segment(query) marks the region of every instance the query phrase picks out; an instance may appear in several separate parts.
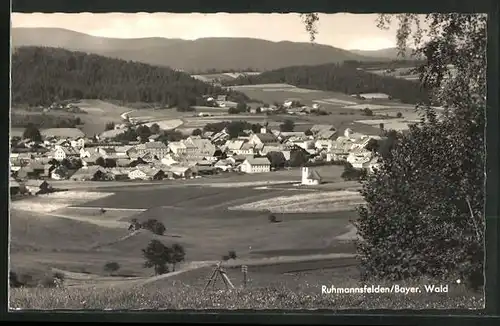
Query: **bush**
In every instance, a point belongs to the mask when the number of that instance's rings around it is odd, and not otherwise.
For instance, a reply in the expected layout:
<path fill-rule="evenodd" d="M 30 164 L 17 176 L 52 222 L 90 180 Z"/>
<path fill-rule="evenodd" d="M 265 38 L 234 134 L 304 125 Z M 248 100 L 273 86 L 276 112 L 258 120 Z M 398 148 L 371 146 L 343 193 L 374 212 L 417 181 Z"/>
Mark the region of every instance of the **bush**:
<path fill-rule="evenodd" d="M 119 270 L 120 269 L 120 265 L 116 262 L 109 262 L 104 265 L 104 271 L 105 271 L 111 274 Z"/>
<path fill-rule="evenodd" d="M 42 278 L 39 283 L 39 286 L 46 288 L 52 288 L 61 287 L 64 281 L 64 275 L 61 273 L 59 273 L 58 272 L 51 275 L 47 275 Z"/>
<path fill-rule="evenodd" d="M 148 219 L 146 222 L 142 223 L 142 228 L 146 229 L 158 235 L 164 235 L 166 228 L 163 223 L 162 223 L 155 219 Z"/>
<path fill-rule="evenodd" d="M 369 108 L 365 108 L 363 111 L 363 114 L 366 116 L 373 116 L 373 111 L 370 109 Z"/>
<path fill-rule="evenodd" d="M 366 177 L 367 173 L 364 169 L 359 170 L 352 167 L 353 166 L 349 164 L 345 166 L 344 170 L 341 176 L 345 181 L 358 181 L 362 180 Z"/>

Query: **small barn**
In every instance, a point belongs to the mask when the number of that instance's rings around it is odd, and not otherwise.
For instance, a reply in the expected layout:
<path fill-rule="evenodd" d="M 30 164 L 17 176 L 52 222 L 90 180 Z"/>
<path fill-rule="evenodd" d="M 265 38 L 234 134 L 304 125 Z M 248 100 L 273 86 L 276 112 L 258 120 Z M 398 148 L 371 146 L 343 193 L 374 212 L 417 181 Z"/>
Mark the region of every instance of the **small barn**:
<path fill-rule="evenodd" d="M 27 180 L 24 185 L 25 185 L 26 189 L 32 194 L 44 194 L 50 192 L 52 187 L 50 185 L 47 181 L 43 180 Z"/>

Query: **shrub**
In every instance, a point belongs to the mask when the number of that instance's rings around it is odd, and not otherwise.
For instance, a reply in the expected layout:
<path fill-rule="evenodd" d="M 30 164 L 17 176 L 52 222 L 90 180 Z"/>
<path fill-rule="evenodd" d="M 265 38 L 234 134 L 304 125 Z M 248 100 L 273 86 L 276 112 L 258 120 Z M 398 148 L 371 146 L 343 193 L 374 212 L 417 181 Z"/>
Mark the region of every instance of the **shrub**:
<path fill-rule="evenodd" d="M 155 219 L 148 219 L 146 222 L 142 223 L 142 227 L 158 235 L 164 235 L 166 228 L 163 223 L 162 223 Z"/>
<path fill-rule="evenodd" d="M 371 109 L 367 108 L 366 107 L 363 111 L 363 114 L 367 116 L 373 116 L 373 111 Z"/>
<path fill-rule="evenodd" d="M 120 265 L 116 262 L 109 262 L 104 265 L 104 271 L 105 271 L 111 274 L 119 270 L 120 269 Z"/>
<path fill-rule="evenodd" d="M 366 177 L 367 173 L 364 169 L 359 170 L 352 167 L 353 166 L 349 164 L 345 166 L 344 170 L 341 176 L 345 181 L 357 181 L 362 180 Z"/>

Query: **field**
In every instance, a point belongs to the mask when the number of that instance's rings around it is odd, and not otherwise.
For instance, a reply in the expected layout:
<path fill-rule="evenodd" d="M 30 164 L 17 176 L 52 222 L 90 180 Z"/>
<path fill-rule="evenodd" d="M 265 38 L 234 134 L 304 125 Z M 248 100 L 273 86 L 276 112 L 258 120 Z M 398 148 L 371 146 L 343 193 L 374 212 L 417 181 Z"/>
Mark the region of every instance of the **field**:
<path fill-rule="evenodd" d="M 384 120 L 384 124 L 388 127 L 392 125 L 390 121 L 395 118 L 400 111 L 407 120 L 413 120 L 417 118 L 414 106 L 400 103 L 394 100 L 381 99 L 363 100 L 357 99 L 349 95 L 336 92 L 330 92 L 297 88 L 297 87 L 286 84 L 263 84 L 261 85 L 244 85 L 231 87 L 233 89 L 244 93 L 250 97 L 271 104 L 275 102 L 282 103 L 287 100 L 296 100 L 305 105 L 319 104 L 321 108 L 330 114 L 319 116 L 314 115 L 298 116 L 284 116 L 284 118 L 293 117 L 297 126 L 296 130 L 301 131 L 314 124 L 323 124 L 328 123 L 333 125 L 342 132 L 346 128 L 350 128 L 358 132 L 369 134 L 377 134 L 380 132 L 379 127 L 380 122 L 374 123 L 368 123 L 365 121 L 374 120 Z M 401 121 L 399 121 L 393 125 L 399 129 L 404 129 L 408 126 Z M 366 116 L 361 110 L 368 108 L 374 112 L 374 116 Z M 305 128 L 300 127 L 308 125 Z"/>
<path fill-rule="evenodd" d="M 119 185 L 91 190 L 81 189 L 24 199 L 11 203 L 12 247 L 11 263 L 14 269 L 47 270 L 53 267 L 72 272 L 84 271 L 98 275 L 103 274 L 103 265 L 109 261 L 118 261 L 127 275 L 146 276 L 152 272 L 143 268 L 140 250 L 153 238 L 158 237 L 146 231 L 131 235 L 127 230 L 131 217 L 143 220 L 154 218 L 163 222 L 167 228 L 167 234 L 160 238 L 167 243 L 177 242 L 185 246 L 187 253 L 187 262 L 217 260 L 229 250 L 235 250 L 241 258 L 249 258 L 303 255 L 305 249 L 309 254 L 318 253 L 324 254 L 338 252 L 339 248 L 335 246 L 335 237 L 349 232 L 349 222 L 355 215 L 350 206 L 346 206 L 347 210 L 337 212 L 278 214 L 282 222 L 270 225 L 268 219 L 268 212 L 229 210 L 230 207 L 281 196 L 305 194 L 309 196 L 315 192 L 322 193 L 317 189 L 300 189 L 284 182 L 298 182 L 298 169 L 256 176 L 247 175 L 188 180 L 184 183 L 164 182 L 124 187 Z M 326 168 L 321 173 L 333 181 L 339 179 L 339 170 L 332 166 L 329 177 Z M 105 208 L 105 213 L 100 212 L 100 208 Z"/>

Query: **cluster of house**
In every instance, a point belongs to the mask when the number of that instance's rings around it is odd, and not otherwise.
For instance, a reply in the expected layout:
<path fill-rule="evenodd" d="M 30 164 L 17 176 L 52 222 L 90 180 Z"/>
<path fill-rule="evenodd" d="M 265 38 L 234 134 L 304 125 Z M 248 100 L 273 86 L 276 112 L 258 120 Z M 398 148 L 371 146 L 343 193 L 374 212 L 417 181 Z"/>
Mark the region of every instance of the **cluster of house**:
<path fill-rule="evenodd" d="M 206 132 L 199 136 L 191 136 L 186 139 L 165 144 L 150 137 L 149 142 L 124 145 L 120 143 L 96 143 L 86 138 L 64 139 L 48 138 L 44 140 L 44 146 L 49 149 L 46 153 L 24 152 L 10 154 L 10 164 L 11 176 L 19 180 L 35 179 L 40 180 L 52 179 L 56 180 L 67 179 L 76 181 L 93 180 L 122 180 L 126 179 L 139 180 L 184 179 L 222 172 L 237 171 L 247 173 L 258 173 L 269 172 L 272 168 L 268 153 L 277 152 L 288 162 L 294 149 L 305 152 L 312 162 L 348 161 L 354 168 L 371 169 L 376 165 L 376 155 L 365 147 L 371 139 L 380 137 L 357 134 L 348 129 L 340 138 L 332 125 L 314 125 L 307 136 L 305 132 L 283 132 L 265 127 L 256 133 L 249 130 L 244 131 L 245 135 L 231 140 L 227 128 L 217 133 Z"/>

